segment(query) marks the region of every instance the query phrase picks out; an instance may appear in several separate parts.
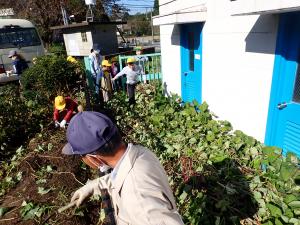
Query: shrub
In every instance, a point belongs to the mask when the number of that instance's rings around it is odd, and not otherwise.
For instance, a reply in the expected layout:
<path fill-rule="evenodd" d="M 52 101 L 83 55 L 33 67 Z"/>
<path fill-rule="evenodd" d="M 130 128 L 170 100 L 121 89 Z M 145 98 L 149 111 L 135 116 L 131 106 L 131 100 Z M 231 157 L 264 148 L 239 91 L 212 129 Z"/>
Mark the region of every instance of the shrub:
<path fill-rule="evenodd" d="M 21 82 L 23 87 L 24 93 L 24 97 L 28 100 L 38 101 L 41 104 L 48 101 L 53 99 L 57 94 L 66 95 L 73 95 L 78 91 L 79 83 L 81 80 L 81 76 L 83 73 L 82 65 L 80 63 L 76 64 L 68 62 L 64 56 L 51 55 L 38 58 L 36 65 L 26 70 L 22 76 Z"/>
<path fill-rule="evenodd" d="M 4 155 L 7 156 L 14 152 L 14 149 L 36 133 L 40 131 L 42 127 L 46 126 L 51 120 L 53 108 L 53 100 L 56 95 L 68 95 L 72 97 L 77 97 L 82 103 L 84 100 L 84 95 L 79 91 L 82 72 L 82 67 L 81 63 L 73 64 L 67 61 L 65 57 L 53 55 L 55 56 L 46 56 L 38 58 L 36 64 L 25 71 L 21 78 L 21 87 L 17 84 L 6 85 L 0 88 L 0 133 L 1 161 Z"/>
<path fill-rule="evenodd" d="M 0 156 L 10 155 L 10 153 L 7 148 L 10 147 L 16 147 L 22 143 L 30 133 L 34 132 L 39 128 L 38 117 L 33 116 L 29 109 L 25 103 L 20 97 L 20 92 L 18 84 L 9 84 L 0 88 L 0 148 L 1 146 Z"/>

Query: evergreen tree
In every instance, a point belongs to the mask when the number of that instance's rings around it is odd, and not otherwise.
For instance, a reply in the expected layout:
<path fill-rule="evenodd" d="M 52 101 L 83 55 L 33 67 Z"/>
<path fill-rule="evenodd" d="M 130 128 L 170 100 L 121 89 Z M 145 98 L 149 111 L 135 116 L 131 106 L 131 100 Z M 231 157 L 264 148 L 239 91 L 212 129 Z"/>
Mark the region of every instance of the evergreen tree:
<path fill-rule="evenodd" d="M 158 15 L 159 13 L 159 0 L 155 0 L 154 3 L 153 11 L 153 15 Z"/>

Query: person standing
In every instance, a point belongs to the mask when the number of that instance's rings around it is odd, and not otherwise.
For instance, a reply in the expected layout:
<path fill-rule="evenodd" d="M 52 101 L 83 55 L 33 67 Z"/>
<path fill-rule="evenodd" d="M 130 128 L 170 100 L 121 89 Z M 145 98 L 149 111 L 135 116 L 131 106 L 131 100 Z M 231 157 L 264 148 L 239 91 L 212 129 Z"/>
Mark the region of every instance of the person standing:
<path fill-rule="evenodd" d="M 96 179 L 90 181 L 75 192 L 71 199 L 71 203 L 80 206 L 84 200 L 92 195 L 99 194 L 103 189 L 107 189 L 111 196 L 114 209 L 114 214 L 118 225 L 128 224 L 135 225 L 184 225 L 181 217 L 177 210 L 173 194 L 168 182 L 167 176 L 157 157 L 151 151 L 144 147 L 138 145 L 128 144 L 124 142 L 115 124 L 109 118 L 102 114 L 97 112 L 80 112 L 72 120 L 67 130 L 67 138 L 68 142 L 61 151 L 66 155 L 79 155 L 85 163 L 92 168 L 102 170 L 113 169 L 111 173 Z"/>
<path fill-rule="evenodd" d="M 127 59 L 127 66 L 122 69 L 113 79 L 113 81 L 114 81 L 122 76 L 126 74 L 127 82 L 126 80 L 127 86 L 127 92 L 129 100 L 129 104 L 131 105 L 135 104 L 135 91 L 136 85 L 138 81 L 138 74 L 137 69 L 135 63 L 136 62 L 135 58 L 132 57 Z"/>
<path fill-rule="evenodd" d="M 118 74 L 119 70 L 119 69 L 116 57 L 115 56 L 112 60 L 111 71 L 112 78 L 113 78 Z M 117 91 L 122 89 L 122 80 L 119 78 L 120 79 L 116 79 L 114 82 L 113 80 L 113 86 L 115 91 Z"/>
<path fill-rule="evenodd" d="M 10 71 L 7 71 L 8 74 L 15 74 L 19 76 L 23 73 L 24 70 L 28 68 L 28 65 L 25 59 L 19 54 L 18 54 L 16 50 L 11 50 L 8 55 L 8 57 L 12 59 L 12 68 L 14 68 Z"/>
<path fill-rule="evenodd" d="M 102 90 L 104 103 L 110 100 L 112 95 L 112 82 L 110 70 L 111 65 L 108 60 L 103 60 L 101 66 L 102 64 L 101 73 L 101 77 L 97 78 L 97 85 L 101 85 L 100 86 Z"/>
<path fill-rule="evenodd" d="M 144 83 L 147 83 L 146 66 L 146 64 L 149 60 L 147 56 L 143 56 L 142 54 L 143 52 L 143 48 L 140 46 L 139 46 L 135 48 L 136 50 L 136 58 L 135 56 L 138 73 L 141 77 L 142 78 Z"/>
<path fill-rule="evenodd" d="M 91 49 L 91 54 L 89 56 L 91 71 L 93 82 L 96 87 L 96 83 L 97 77 L 101 72 L 101 68 L 100 64 L 101 64 L 103 58 L 100 53 L 100 50 L 96 49 L 98 50 Z M 97 87 L 96 88 L 97 90 Z"/>

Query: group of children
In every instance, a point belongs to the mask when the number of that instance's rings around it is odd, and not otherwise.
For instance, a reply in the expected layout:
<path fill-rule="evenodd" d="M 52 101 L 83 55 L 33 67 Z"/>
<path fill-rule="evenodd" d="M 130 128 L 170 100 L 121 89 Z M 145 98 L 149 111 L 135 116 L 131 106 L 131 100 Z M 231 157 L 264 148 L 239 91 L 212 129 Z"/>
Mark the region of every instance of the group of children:
<path fill-rule="evenodd" d="M 121 77 L 126 75 L 127 93 L 129 100 L 129 105 L 135 105 L 135 89 L 138 82 L 139 75 L 140 77 L 141 75 L 145 83 L 147 79 L 146 78 L 145 65 L 148 60 L 147 57 L 142 55 L 142 48 L 136 48 L 136 57 L 129 57 L 126 62 L 127 66 L 126 66 L 119 72 L 116 58 L 112 58 L 111 63 L 107 60 L 103 59 L 101 55 L 99 50 L 91 50 L 91 53 L 89 57 L 93 81 L 95 86 L 96 92 L 103 101 L 106 102 L 110 100 L 112 96 L 113 90 L 117 91 L 122 89 L 122 84 Z M 57 96 L 55 99 L 55 104 L 53 116 L 55 126 L 63 128 L 68 124 L 72 117 L 77 112 L 83 111 L 82 107 L 69 97 Z M 73 57 L 68 57 L 67 61 L 75 62 Z"/>
<path fill-rule="evenodd" d="M 95 85 L 96 92 L 105 103 L 111 99 L 113 90 L 118 90 L 122 89 L 122 82 L 120 78 L 124 75 L 126 75 L 127 81 L 127 92 L 129 99 L 129 104 L 135 104 L 135 88 L 138 81 L 138 77 L 142 76 L 144 81 L 146 82 L 145 68 L 145 64 L 148 59 L 147 57 L 141 55 L 142 53 L 142 47 L 137 47 L 136 52 L 137 56 L 128 58 L 126 62 L 127 66 L 122 69 L 119 73 L 118 64 L 117 66 L 118 61 L 116 58 L 112 58 L 111 63 L 107 60 L 103 59 L 101 55 L 99 50 L 91 50 L 91 53 L 89 57 L 93 81 Z"/>

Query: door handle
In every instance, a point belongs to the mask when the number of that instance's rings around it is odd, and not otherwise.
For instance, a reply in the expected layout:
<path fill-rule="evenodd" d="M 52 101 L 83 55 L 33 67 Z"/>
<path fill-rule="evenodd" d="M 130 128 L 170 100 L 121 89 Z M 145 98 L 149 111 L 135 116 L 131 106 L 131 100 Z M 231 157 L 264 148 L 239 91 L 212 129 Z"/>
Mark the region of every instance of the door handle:
<path fill-rule="evenodd" d="M 190 73 L 192 72 L 184 72 L 184 74 L 183 72 L 184 76 L 186 76 Z"/>
<path fill-rule="evenodd" d="M 285 108 L 286 108 L 289 103 L 283 102 L 282 103 L 278 103 L 277 108 L 280 110 L 284 109 Z"/>

